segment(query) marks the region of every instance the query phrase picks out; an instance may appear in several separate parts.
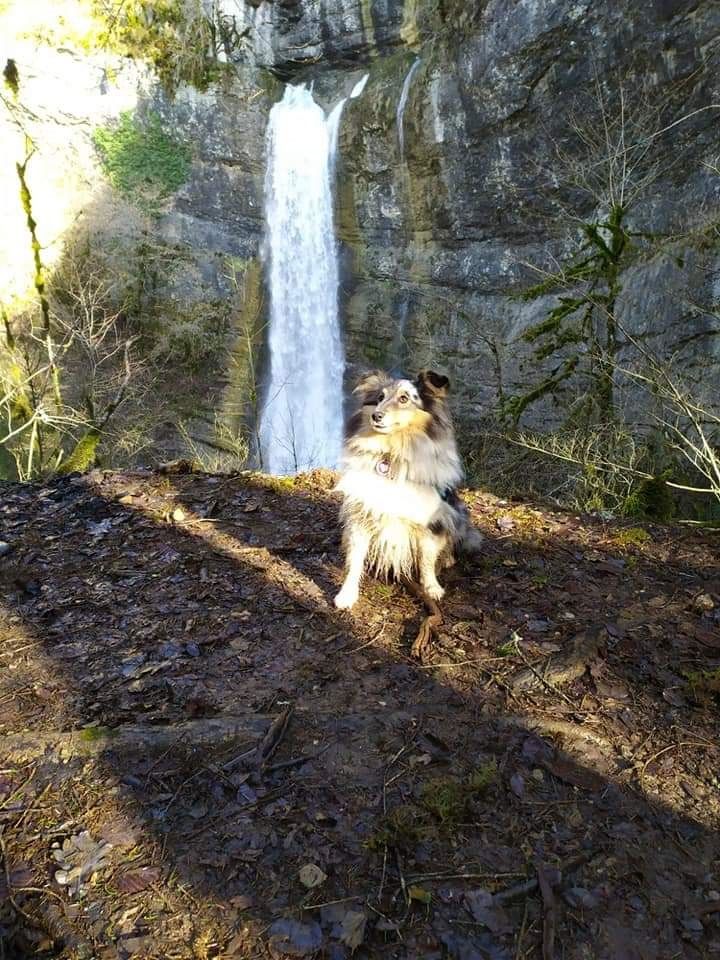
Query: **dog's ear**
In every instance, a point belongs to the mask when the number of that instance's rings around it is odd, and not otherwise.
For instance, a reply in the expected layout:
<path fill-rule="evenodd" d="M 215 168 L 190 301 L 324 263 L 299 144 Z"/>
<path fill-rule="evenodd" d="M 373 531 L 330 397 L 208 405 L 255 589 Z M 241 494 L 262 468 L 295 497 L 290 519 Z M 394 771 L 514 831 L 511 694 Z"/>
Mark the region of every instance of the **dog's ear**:
<path fill-rule="evenodd" d="M 389 379 L 388 375 L 382 371 L 376 370 L 362 376 L 357 383 L 353 390 L 353 394 L 357 395 L 362 405 L 377 404 L 381 394 Z"/>
<path fill-rule="evenodd" d="M 421 396 L 425 396 L 437 399 L 443 399 L 448 395 L 450 383 L 448 378 L 431 370 L 424 370 L 419 373 L 417 378 L 416 385 Z"/>

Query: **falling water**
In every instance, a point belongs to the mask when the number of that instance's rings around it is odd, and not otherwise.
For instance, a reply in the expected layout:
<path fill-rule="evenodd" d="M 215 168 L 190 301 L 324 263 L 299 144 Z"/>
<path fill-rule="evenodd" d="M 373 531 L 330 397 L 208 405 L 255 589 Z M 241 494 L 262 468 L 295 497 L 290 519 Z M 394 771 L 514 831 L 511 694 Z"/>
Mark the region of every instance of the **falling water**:
<path fill-rule="evenodd" d="M 305 85 L 287 87 L 283 98 L 270 112 L 267 140 L 267 167 L 265 194 L 269 260 L 270 312 L 269 334 L 270 374 L 260 425 L 260 438 L 263 467 L 271 473 L 286 474 L 317 466 L 336 466 L 342 444 L 342 380 L 344 361 L 338 321 L 338 265 L 333 219 L 331 175 L 342 103 L 337 106 L 328 119 Z"/>
<path fill-rule="evenodd" d="M 334 172 L 335 161 L 337 156 L 337 151 L 339 131 L 343 108 L 348 98 L 342 98 L 336 105 L 329 114 L 326 121 L 328 130 L 331 167 L 331 177 Z"/>
<path fill-rule="evenodd" d="M 355 99 L 361 95 L 365 87 L 369 77 L 369 74 L 365 74 L 354 86 L 351 91 L 349 95 L 350 99 Z"/>
<path fill-rule="evenodd" d="M 396 114 L 396 123 L 398 135 L 401 163 L 404 158 L 404 130 L 403 126 L 405 109 L 408 98 L 413 77 L 421 62 L 421 58 L 417 58 L 413 63 L 405 78 L 398 103 Z"/>
<path fill-rule="evenodd" d="M 402 373 L 406 371 L 408 360 L 407 329 L 410 303 L 408 297 L 404 296 L 400 304 L 398 315 L 398 323 L 391 347 L 391 352 L 394 368 L 396 372 Z"/>

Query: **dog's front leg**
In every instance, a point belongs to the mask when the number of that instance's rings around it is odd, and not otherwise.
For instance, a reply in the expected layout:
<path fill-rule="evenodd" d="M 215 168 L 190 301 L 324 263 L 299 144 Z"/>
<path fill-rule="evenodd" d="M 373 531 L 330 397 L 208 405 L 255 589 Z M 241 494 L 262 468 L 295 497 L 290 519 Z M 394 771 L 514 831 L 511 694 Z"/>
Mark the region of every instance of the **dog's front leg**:
<path fill-rule="evenodd" d="M 337 609 L 350 609 L 358 599 L 360 583 L 370 542 L 370 535 L 365 530 L 351 529 L 347 539 L 346 554 L 346 575 L 342 588 L 335 598 L 334 602 Z"/>
<path fill-rule="evenodd" d="M 436 573 L 439 557 L 446 544 L 442 537 L 428 532 L 421 537 L 420 545 L 419 570 L 421 584 L 428 596 L 435 600 L 440 600 L 444 595 L 444 590 L 437 579 Z"/>

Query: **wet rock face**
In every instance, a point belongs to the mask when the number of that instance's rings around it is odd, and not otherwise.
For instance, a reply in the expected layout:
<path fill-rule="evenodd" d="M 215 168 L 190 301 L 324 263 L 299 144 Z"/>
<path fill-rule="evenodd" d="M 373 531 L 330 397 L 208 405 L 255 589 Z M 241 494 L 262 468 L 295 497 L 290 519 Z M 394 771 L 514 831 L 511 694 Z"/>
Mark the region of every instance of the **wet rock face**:
<path fill-rule="evenodd" d="M 578 236 L 571 216 L 591 218 L 598 208 L 563 179 L 556 153 L 570 144 L 569 123 L 577 93 L 592 92 L 594 81 L 622 82 L 637 111 L 643 87 L 654 106 L 674 96 L 669 122 L 717 100 L 718 75 L 703 53 L 718 27 L 718 10 L 709 3 L 657 3 L 634 7 L 597 3 L 525 2 L 516 4 L 488 3 L 465 28 L 445 29 L 439 42 L 420 42 L 415 52 L 422 60 L 413 77 L 404 115 L 404 156 L 400 158 L 396 106 L 413 57 L 403 49 L 374 69 L 364 97 L 347 109 L 341 140 L 339 237 L 346 248 L 348 278 L 345 308 L 350 358 L 362 363 L 443 362 L 460 382 L 466 413 L 481 414 L 495 401 L 500 379 L 506 392 L 522 390 L 528 375 L 520 366 L 529 349 L 516 341 L 523 330 L 544 317 L 553 298 L 524 303 L 508 297 L 538 278 L 532 267 L 548 269 Z M 679 125 L 677 139 L 661 141 L 666 170 L 632 206 L 630 228 L 655 235 L 658 241 L 638 243 L 638 254 L 622 278 L 619 311 L 625 326 L 663 356 L 678 350 L 701 380 L 709 357 L 720 359 L 715 323 L 709 315 L 718 248 L 697 250 L 692 241 L 658 251 L 660 238 L 695 230 L 704 220 L 703 208 L 717 202 L 720 178 L 703 164 L 713 156 L 714 111 L 705 110 Z M 600 124 L 602 116 L 588 96 L 582 121 Z M 403 357 L 394 334 L 401 325 L 407 342 Z M 534 408 L 536 419 L 554 419 L 552 409 Z M 682 163 L 672 162 L 673 151 L 683 155 Z"/>

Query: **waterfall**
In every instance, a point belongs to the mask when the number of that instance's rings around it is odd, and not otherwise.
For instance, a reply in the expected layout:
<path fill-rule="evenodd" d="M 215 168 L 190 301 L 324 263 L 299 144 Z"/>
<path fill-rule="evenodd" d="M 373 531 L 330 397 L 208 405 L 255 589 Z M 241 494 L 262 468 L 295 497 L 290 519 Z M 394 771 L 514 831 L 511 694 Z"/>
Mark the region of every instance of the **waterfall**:
<path fill-rule="evenodd" d="M 366 85 L 367 81 L 369 77 L 369 74 L 365 74 L 354 86 L 351 91 L 349 95 L 350 99 L 355 99 L 361 95 Z"/>
<path fill-rule="evenodd" d="M 287 474 L 317 466 L 335 467 L 342 445 L 342 382 L 344 362 L 338 316 L 338 258 L 334 232 L 331 176 L 342 104 L 338 104 L 328 119 L 305 86 L 287 86 L 282 100 L 271 109 L 268 126 L 265 195 L 269 265 L 270 310 L 269 333 L 270 372 L 260 423 L 260 442 L 263 468 L 270 473 Z"/>
<path fill-rule="evenodd" d="M 396 114 L 396 123 L 398 135 L 401 163 L 404 158 L 404 131 L 403 126 L 405 109 L 408 98 L 413 77 L 421 63 L 421 59 L 417 58 L 412 65 L 405 78 L 398 103 Z"/>
<path fill-rule="evenodd" d="M 391 353 L 395 370 L 403 375 L 407 372 L 408 354 L 406 337 L 407 333 L 408 317 L 410 304 L 408 296 L 404 296 L 401 302 L 398 315 L 398 323 L 393 340 L 391 348 Z"/>
<path fill-rule="evenodd" d="M 331 111 L 327 118 L 327 126 L 328 130 L 331 167 L 330 173 L 333 174 L 336 160 L 339 131 L 343 108 L 348 98 L 342 98 Z"/>

